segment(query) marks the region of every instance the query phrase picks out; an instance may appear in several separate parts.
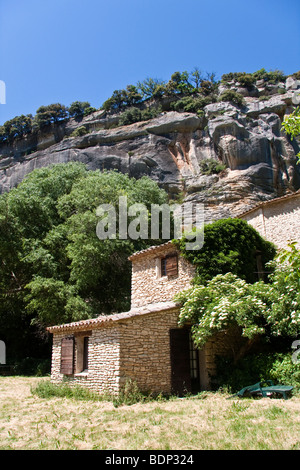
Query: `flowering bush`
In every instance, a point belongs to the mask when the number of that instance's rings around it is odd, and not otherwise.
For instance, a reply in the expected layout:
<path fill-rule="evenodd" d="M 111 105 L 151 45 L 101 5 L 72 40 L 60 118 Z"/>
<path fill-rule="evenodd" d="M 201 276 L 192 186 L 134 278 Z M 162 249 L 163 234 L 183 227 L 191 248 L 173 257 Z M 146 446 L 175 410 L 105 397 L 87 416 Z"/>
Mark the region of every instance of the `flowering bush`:
<path fill-rule="evenodd" d="M 280 335 L 297 336 L 300 331 L 300 252 L 296 247 L 296 243 L 290 243 L 288 250 L 282 250 L 275 259 L 275 267 L 274 271 L 270 276 L 275 297 L 270 314 L 267 319 L 271 324 L 273 335 Z M 274 261 L 270 263 L 274 265 Z"/>
<path fill-rule="evenodd" d="M 218 275 L 208 282 L 206 286 L 201 285 L 193 287 L 177 296 L 176 300 L 182 304 L 179 320 L 180 325 L 187 323 L 192 323 L 192 332 L 195 343 L 198 347 L 202 347 L 206 342 L 209 337 L 220 331 L 236 325 L 242 327 L 242 335 L 250 339 L 256 335 L 265 333 L 266 323 L 266 317 L 269 313 L 271 305 L 273 292 L 271 286 L 260 281 L 254 284 L 249 284 L 232 273 L 228 273 L 224 275 Z"/>
<path fill-rule="evenodd" d="M 293 243 L 288 250 L 282 251 L 273 264 L 274 271 L 270 277 L 271 283 L 258 282 L 250 284 L 231 273 L 221 274 L 214 277 L 204 285 L 195 285 L 188 290 L 177 295 L 175 299 L 181 304 L 179 322 L 180 326 L 188 323 L 192 325 L 192 335 L 196 345 L 201 348 L 212 335 L 231 326 L 241 326 L 243 336 L 251 340 L 259 335 L 272 336 L 297 336 L 300 331 L 300 294 L 299 290 L 300 280 L 300 254 Z"/>

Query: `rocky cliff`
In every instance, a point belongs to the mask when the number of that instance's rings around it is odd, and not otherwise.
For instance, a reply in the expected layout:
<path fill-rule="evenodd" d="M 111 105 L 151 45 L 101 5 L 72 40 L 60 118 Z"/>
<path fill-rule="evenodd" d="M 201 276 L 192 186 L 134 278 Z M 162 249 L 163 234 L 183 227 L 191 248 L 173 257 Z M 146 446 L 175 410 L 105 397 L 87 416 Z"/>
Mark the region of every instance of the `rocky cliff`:
<path fill-rule="evenodd" d="M 205 204 L 207 221 L 236 215 L 251 208 L 261 201 L 271 199 L 300 189 L 300 165 L 296 165 L 299 144 L 295 139 L 291 141 L 281 130 L 281 121 L 293 108 L 292 98 L 298 85 L 296 80 L 289 78 L 284 82 L 268 88 L 258 81 L 250 90 L 240 87 L 238 83 L 232 82 L 229 88 L 243 95 L 244 103 L 240 106 L 227 101 L 217 101 L 204 107 L 202 114 L 168 111 L 162 113 L 154 119 L 118 127 L 118 115 L 108 115 L 102 111 L 96 112 L 80 121 L 69 120 L 51 127 L 42 133 L 31 134 L 9 146 L 0 146 L 0 192 L 7 191 L 19 184 L 28 173 L 37 168 L 54 164 L 75 161 L 83 162 L 90 169 L 115 169 L 137 178 L 147 175 L 168 191 L 171 198 L 183 201 L 201 202 Z M 70 137 L 75 129 L 84 126 L 86 134 L 80 137 Z M 223 164 L 216 171 L 213 165 L 208 168 L 203 165 L 212 161 Z M 224 85 L 219 84 L 219 96 L 224 90 Z"/>

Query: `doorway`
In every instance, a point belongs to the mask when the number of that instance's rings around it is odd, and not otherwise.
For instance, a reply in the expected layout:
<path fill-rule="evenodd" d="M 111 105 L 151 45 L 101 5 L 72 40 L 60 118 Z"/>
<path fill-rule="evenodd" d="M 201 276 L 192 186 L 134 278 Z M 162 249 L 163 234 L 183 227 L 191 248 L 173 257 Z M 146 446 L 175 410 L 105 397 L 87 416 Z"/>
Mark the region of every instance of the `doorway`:
<path fill-rule="evenodd" d="M 199 352 L 195 347 L 191 338 L 190 329 L 170 329 L 170 345 L 171 367 L 171 383 L 172 393 L 174 393 L 182 396 L 188 393 L 196 393 L 200 391 L 199 353 Z"/>

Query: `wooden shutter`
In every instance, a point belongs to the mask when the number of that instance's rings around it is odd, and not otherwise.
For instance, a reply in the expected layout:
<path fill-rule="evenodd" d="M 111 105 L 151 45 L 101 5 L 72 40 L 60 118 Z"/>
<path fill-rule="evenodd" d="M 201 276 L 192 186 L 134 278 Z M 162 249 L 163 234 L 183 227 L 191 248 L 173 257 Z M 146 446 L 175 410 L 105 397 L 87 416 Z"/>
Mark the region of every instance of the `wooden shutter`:
<path fill-rule="evenodd" d="M 191 391 L 190 357 L 189 348 L 189 329 L 170 329 L 170 343 L 171 365 L 171 382 L 172 392 L 176 394 L 183 395 Z"/>
<path fill-rule="evenodd" d="M 178 273 L 178 260 L 177 255 L 173 255 L 166 258 L 166 275 L 169 276 L 177 275 Z"/>
<path fill-rule="evenodd" d="M 61 346 L 61 368 L 60 372 L 63 374 L 68 375 L 72 375 L 74 372 L 74 337 L 67 337 L 62 339 Z"/>

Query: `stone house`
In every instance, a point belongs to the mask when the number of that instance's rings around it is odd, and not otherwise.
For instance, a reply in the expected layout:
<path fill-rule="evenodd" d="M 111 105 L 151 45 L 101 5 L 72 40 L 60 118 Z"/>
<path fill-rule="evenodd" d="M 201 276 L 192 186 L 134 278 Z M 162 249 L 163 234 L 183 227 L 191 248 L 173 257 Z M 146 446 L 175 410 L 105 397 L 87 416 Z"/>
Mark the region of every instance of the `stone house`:
<path fill-rule="evenodd" d="M 300 189 L 298 191 L 284 196 L 267 201 L 261 203 L 252 209 L 241 214 L 238 218 L 245 220 L 257 230 L 263 238 L 273 243 L 278 249 L 287 248 L 288 243 L 293 241 L 300 242 Z"/>
<path fill-rule="evenodd" d="M 48 331 L 53 334 L 53 343 L 51 377 L 52 383 L 60 383 L 66 380 L 71 384 L 85 386 L 100 393 L 107 392 L 118 393 L 129 379 L 135 381 L 141 390 L 146 391 L 184 394 L 187 391 L 196 391 L 209 389 L 209 376 L 214 370 L 214 354 L 225 345 L 216 338 L 208 343 L 202 351 L 196 350 L 191 342 L 189 329 L 178 327 L 179 306 L 172 301 L 176 293 L 189 287 L 194 274 L 194 267 L 180 256 L 172 241 L 153 247 L 134 254 L 129 258 L 132 264 L 132 301 L 130 311 L 108 315 L 72 323 L 49 327 Z"/>
<path fill-rule="evenodd" d="M 225 354 L 237 347 L 240 340 L 234 331 L 228 331 L 218 334 L 208 341 L 203 349 L 199 351 L 194 348 L 188 328 L 178 328 L 179 307 L 173 300 L 175 294 L 189 287 L 194 274 L 194 267 L 181 256 L 171 241 L 161 245 L 152 247 L 134 254 L 129 258 L 132 264 L 131 309 L 127 312 L 113 314 L 67 324 L 49 327 L 48 331 L 53 334 L 53 343 L 51 377 L 52 382 L 59 383 L 66 380 L 71 384 L 78 384 L 100 393 L 107 392 L 118 393 L 129 379 L 135 381 L 141 390 L 147 391 L 183 394 L 188 391 L 196 392 L 210 389 L 210 382 L 215 372 L 215 356 Z M 263 237 L 272 242 L 279 248 L 286 247 L 289 241 L 300 241 L 300 191 L 295 193 L 262 203 L 239 216 L 253 226 Z"/>

